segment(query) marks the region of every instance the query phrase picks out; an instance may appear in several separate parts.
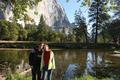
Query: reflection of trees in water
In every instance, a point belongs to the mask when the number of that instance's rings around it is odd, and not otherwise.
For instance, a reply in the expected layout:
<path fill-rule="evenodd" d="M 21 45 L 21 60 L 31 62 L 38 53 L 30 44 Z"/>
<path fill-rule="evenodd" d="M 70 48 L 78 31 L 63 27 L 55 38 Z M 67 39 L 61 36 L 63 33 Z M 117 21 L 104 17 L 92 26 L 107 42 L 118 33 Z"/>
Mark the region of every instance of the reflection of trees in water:
<path fill-rule="evenodd" d="M 58 52 L 60 51 L 54 53 L 56 54 L 55 57 L 56 65 L 56 69 L 55 69 L 53 74 L 54 78 L 53 76 L 54 79 L 52 80 L 59 80 L 57 79 L 62 80 L 65 72 L 65 70 L 67 66 L 66 65 L 65 66 L 66 62 L 64 58 L 64 52 L 62 51 Z"/>
<path fill-rule="evenodd" d="M 110 64 L 110 65 L 105 63 L 105 61 L 106 55 L 105 57 L 106 52 L 101 51 L 103 52 L 90 52 L 92 51 L 88 52 L 87 57 L 86 67 L 85 72 L 86 76 L 88 74 L 90 74 L 98 78 L 109 77 L 118 78 L 114 80 L 118 80 L 117 79 L 119 80 L 120 78 L 120 72 L 117 71 L 120 71 L 120 66 L 118 67 L 112 67 L 114 66 L 111 66 L 115 64 Z M 114 61 L 112 60 L 111 60 L 109 61 Z"/>
<path fill-rule="evenodd" d="M 97 74 L 93 76 L 96 76 L 98 78 L 106 77 L 110 77 L 114 79 L 112 80 L 120 80 L 120 67 L 113 67 L 107 66 L 109 67 L 94 67 L 94 71 L 95 70 Z"/>
<path fill-rule="evenodd" d="M 88 51 L 87 58 L 86 67 L 85 72 L 86 76 L 88 74 L 95 74 L 96 75 L 97 74 L 95 70 L 93 68 L 97 66 L 101 67 L 99 66 L 105 66 L 104 53 L 102 52 L 98 52 L 100 53 L 91 51 L 89 53 Z"/>
<path fill-rule="evenodd" d="M 64 51 L 59 51 L 55 52 L 56 56 L 55 54 L 56 62 L 56 71 L 55 69 L 53 76 L 54 74 L 55 78 L 54 76 L 55 80 L 59 80 L 57 79 L 61 80 L 62 80 L 62 79 L 64 76 L 69 65 L 70 64 L 77 64 L 81 66 L 81 70 L 85 70 L 83 69 L 84 67 L 82 66 L 85 66 L 86 59 L 87 55 L 86 57 L 86 51 L 81 51 L 80 53 L 80 50 L 74 50 L 76 51 L 72 50 L 74 51 L 70 50 L 66 50 Z"/>
<path fill-rule="evenodd" d="M 25 60 L 26 63 L 28 60 L 27 61 L 28 55 L 26 51 L 21 51 L 11 50 L 13 51 L 9 50 L 11 51 L 0 51 L 0 64 L 6 66 L 7 66 L 5 70 L 6 70 L 9 68 L 10 71 L 15 72 L 16 68 L 16 64 L 17 65 L 21 63 L 21 60 Z M 3 66 L 0 66 L 1 72 L 3 70 L 2 67 Z M 5 64 L 6 63 L 8 64 Z M 6 71 L 6 72 L 7 72 L 8 71 Z"/>
<path fill-rule="evenodd" d="M 89 74 L 94 76 L 98 78 L 109 77 L 115 78 L 113 79 L 116 80 L 120 80 L 120 58 L 106 55 L 107 54 L 106 51 L 90 51 L 86 54 L 88 55 L 85 55 L 85 51 L 83 54 L 79 55 L 75 54 L 77 55 L 77 58 L 75 62 L 78 63 L 78 60 L 80 65 L 81 66 L 76 67 L 76 71 L 75 71 L 78 76 L 85 75 Z M 110 61 L 112 61 L 113 64 L 108 64 L 104 61 L 106 61 L 106 59 Z M 81 58 L 81 59 L 78 59 L 78 57 Z M 82 59 L 83 57 L 85 59 Z M 83 55 L 85 56 L 82 56 Z"/>
<path fill-rule="evenodd" d="M 120 57 L 115 56 L 111 56 L 114 54 L 107 54 L 107 57 L 105 57 L 107 61 L 107 64 L 108 62 L 109 66 L 114 66 L 112 67 L 116 66 L 119 66 L 120 68 Z"/>

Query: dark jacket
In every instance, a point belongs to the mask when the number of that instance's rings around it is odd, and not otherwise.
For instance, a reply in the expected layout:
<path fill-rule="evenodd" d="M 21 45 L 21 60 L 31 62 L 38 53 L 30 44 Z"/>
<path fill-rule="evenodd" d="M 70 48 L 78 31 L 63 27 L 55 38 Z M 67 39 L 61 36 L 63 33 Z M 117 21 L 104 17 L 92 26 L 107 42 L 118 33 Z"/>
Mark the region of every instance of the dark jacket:
<path fill-rule="evenodd" d="M 29 57 L 29 65 L 31 66 L 40 65 L 41 64 L 41 60 L 42 50 L 39 51 L 34 49 L 30 54 Z"/>

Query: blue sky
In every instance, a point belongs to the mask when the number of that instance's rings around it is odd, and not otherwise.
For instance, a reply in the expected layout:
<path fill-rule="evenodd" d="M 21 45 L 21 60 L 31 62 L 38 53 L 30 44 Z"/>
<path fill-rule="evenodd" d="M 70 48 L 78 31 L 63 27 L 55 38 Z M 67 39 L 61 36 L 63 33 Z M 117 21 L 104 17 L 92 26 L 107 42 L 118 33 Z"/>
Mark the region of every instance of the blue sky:
<path fill-rule="evenodd" d="M 74 22 L 74 17 L 75 11 L 79 9 L 80 3 L 75 2 L 78 0 L 71 0 L 68 2 L 65 1 L 67 0 L 58 0 L 59 3 L 64 7 L 66 14 L 68 18 L 71 23 Z"/>
<path fill-rule="evenodd" d="M 64 7 L 65 11 L 66 14 L 70 22 L 70 23 L 74 22 L 74 15 L 76 10 L 80 10 L 78 9 L 80 8 L 84 17 L 87 18 L 86 21 L 87 19 L 87 23 L 88 21 L 87 15 L 88 16 L 87 10 L 86 12 L 87 8 L 83 7 L 80 7 L 80 1 L 79 3 L 75 2 L 78 0 L 71 0 L 68 2 L 65 1 L 67 0 L 58 0 L 59 4 L 63 5 L 61 6 Z"/>
<path fill-rule="evenodd" d="M 86 7 L 80 7 L 80 1 L 79 3 L 75 2 L 78 0 L 69 0 L 69 2 L 66 2 L 66 0 L 58 0 L 59 4 L 63 5 L 62 6 L 65 10 L 65 12 L 70 22 L 70 23 L 74 22 L 74 15 L 76 10 L 79 10 L 79 7 L 82 12 L 82 15 L 86 18 L 86 22 L 88 26 L 88 30 L 90 33 L 91 29 L 91 23 L 89 23 L 88 13 L 86 12 L 88 12 L 88 8 Z M 111 12 L 110 15 L 113 15 Z"/>
<path fill-rule="evenodd" d="M 88 22 L 89 18 L 88 20 L 88 15 L 87 11 L 88 13 L 88 8 L 86 7 L 80 7 L 80 1 L 79 3 L 75 2 L 78 0 L 71 0 L 68 2 L 65 1 L 67 0 L 58 0 L 58 1 L 62 6 L 65 10 L 67 16 L 70 22 L 70 23 L 74 22 L 74 17 L 75 11 L 80 9 L 82 11 L 82 15 L 86 18 L 86 21 L 88 26 L 88 30 L 90 33 L 90 24 Z"/>

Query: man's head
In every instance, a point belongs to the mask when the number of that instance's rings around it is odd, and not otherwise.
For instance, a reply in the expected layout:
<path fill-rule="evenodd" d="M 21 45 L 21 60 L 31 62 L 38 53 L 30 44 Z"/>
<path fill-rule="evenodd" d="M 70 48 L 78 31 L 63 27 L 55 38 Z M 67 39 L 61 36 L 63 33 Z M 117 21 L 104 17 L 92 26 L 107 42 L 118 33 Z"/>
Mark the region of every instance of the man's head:
<path fill-rule="evenodd" d="M 35 46 L 34 49 L 36 51 L 38 51 L 39 47 L 40 46 Z"/>
<path fill-rule="evenodd" d="M 39 49 L 43 49 L 44 47 L 44 43 L 42 43 L 39 45 Z"/>

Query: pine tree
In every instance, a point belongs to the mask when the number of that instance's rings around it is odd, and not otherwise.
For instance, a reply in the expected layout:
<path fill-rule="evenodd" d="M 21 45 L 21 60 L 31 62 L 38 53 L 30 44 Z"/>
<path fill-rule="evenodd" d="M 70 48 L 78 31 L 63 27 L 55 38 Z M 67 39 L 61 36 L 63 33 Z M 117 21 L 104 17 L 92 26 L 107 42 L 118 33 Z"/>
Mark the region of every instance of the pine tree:
<path fill-rule="evenodd" d="M 37 39 L 35 40 L 42 41 L 46 41 L 47 40 L 47 36 L 49 29 L 48 25 L 46 25 L 43 15 L 41 15 L 39 24 L 37 28 L 37 33 L 36 31 L 35 35 Z"/>

